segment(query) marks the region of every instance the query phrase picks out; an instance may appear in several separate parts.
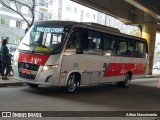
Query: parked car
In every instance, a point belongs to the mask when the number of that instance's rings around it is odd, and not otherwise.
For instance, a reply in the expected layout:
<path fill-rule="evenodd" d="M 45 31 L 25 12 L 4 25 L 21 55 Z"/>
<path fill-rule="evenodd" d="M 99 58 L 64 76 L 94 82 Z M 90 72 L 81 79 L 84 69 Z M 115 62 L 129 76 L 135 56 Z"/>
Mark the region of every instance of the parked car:
<path fill-rule="evenodd" d="M 158 70 L 160 70 L 160 65 L 158 64 L 156 65 L 155 66 L 154 64 L 153 69 Z"/>

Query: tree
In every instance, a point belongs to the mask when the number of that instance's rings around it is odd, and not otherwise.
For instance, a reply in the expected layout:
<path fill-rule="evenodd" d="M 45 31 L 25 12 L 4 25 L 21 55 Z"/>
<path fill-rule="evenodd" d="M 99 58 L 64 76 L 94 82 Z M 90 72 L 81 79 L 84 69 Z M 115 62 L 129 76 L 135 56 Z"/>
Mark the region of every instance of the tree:
<path fill-rule="evenodd" d="M 30 28 L 33 24 L 35 21 L 35 17 L 36 13 L 40 14 L 46 17 L 50 18 L 50 16 L 45 16 L 43 12 L 37 11 L 36 12 L 36 7 L 41 6 L 47 5 L 49 2 L 47 0 L 44 2 L 43 0 L 39 0 L 42 2 L 40 2 L 37 0 L 0 0 L 0 4 L 4 5 L 2 6 L 18 14 L 27 24 L 27 28 Z M 27 17 L 26 15 L 22 13 L 21 9 L 19 8 L 24 7 L 28 9 L 30 16 L 31 19 L 28 19 L 28 15 Z M 13 3 L 11 4 L 15 6 L 12 6 L 11 7 L 10 3 Z"/>

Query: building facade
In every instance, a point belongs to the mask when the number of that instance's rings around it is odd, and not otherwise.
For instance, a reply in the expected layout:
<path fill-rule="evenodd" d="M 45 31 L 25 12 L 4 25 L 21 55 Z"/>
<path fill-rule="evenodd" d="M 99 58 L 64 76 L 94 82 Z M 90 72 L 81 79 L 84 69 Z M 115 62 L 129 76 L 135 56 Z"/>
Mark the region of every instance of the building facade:
<path fill-rule="evenodd" d="M 97 23 L 111 27 L 117 28 L 118 29 L 123 33 L 124 33 L 136 36 L 140 36 L 140 31 L 138 27 L 137 27 L 126 25 L 120 21 L 113 17 L 97 11 L 87 7 L 81 5 L 72 1 L 68 0 L 53 0 L 48 6 L 48 11 L 51 16 L 51 19 L 54 20 L 66 20 L 70 21 L 85 22 L 92 22 Z"/>
<path fill-rule="evenodd" d="M 18 45 L 21 39 L 24 36 L 25 32 L 26 27 L 27 29 L 27 24 L 20 15 L 19 15 L 15 12 L 11 11 L 13 10 L 8 9 L 1 4 L 0 5 L 0 41 L 4 39 L 4 38 L 8 39 L 9 44 Z M 42 20 L 47 20 L 48 18 L 48 6 L 49 2 L 46 0 L 36 0 L 36 5 L 34 13 L 35 15 L 35 21 Z M 32 17 L 31 12 L 28 7 L 20 5 L 16 6 L 14 2 L 8 0 L 7 2 L 6 0 L 6 4 L 12 8 L 12 9 L 17 10 L 29 21 L 31 21 Z M 26 2 L 24 3 L 30 5 L 29 0 L 25 1 Z M 25 2 L 24 1 L 20 0 L 18 1 L 22 2 Z"/>
<path fill-rule="evenodd" d="M 98 12 L 94 10 L 81 5 L 69 0 L 53 0 L 51 5 L 50 3 L 49 6 L 49 13 L 50 13 L 52 17 L 50 18 L 53 20 L 64 20 L 69 21 L 86 22 L 93 22 L 97 23 L 97 14 Z"/>
<path fill-rule="evenodd" d="M 10 43 L 17 44 L 19 43 L 19 39 L 24 35 L 23 25 L 21 21 L 23 19 L 20 16 L 13 12 L 7 9 L 0 4 L 0 40 L 4 39 L 4 38 L 8 39 L 9 44 Z M 11 5 L 13 4 L 8 2 L 8 5 L 13 6 Z"/>

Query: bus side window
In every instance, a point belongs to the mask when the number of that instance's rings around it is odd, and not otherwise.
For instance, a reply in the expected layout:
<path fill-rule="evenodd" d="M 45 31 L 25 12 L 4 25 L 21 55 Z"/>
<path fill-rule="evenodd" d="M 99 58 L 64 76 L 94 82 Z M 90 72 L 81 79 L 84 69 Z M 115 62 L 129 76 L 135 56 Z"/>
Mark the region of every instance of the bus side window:
<path fill-rule="evenodd" d="M 138 53 L 137 57 L 142 58 L 146 58 L 146 48 L 147 50 L 145 43 L 141 42 L 137 42 L 137 53 Z"/>
<path fill-rule="evenodd" d="M 115 43 L 116 36 L 115 38 L 112 34 L 112 36 L 107 34 L 104 34 L 103 37 L 103 44 L 104 42 L 103 48 L 104 48 L 103 52 L 104 56 L 115 56 L 116 52 L 116 50 L 115 47 L 116 49 L 115 45 L 116 41 Z"/>
<path fill-rule="evenodd" d="M 128 50 L 126 52 L 127 57 L 136 57 L 135 46 L 135 41 L 131 39 L 128 39 Z"/>
<path fill-rule="evenodd" d="M 72 33 L 68 40 L 66 48 L 69 49 L 76 49 L 76 34 L 74 33 Z"/>
<path fill-rule="evenodd" d="M 70 36 L 67 43 L 66 48 L 66 52 L 72 54 L 82 54 L 83 53 L 82 46 L 82 36 L 80 35 L 82 35 L 81 31 L 74 31 Z"/>
<path fill-rule="evenodd" d="M 90 30 L 88 30 L 88 34 L 86 35 L 86 39 L 84 41 L 84 47 L 83 45 L 84 49 L 84 53 L 89 54 L 103 55 L 102 54 L 102 44 L 101 33 L 99 32 L 94 31 Z"/>
<path fill-rule="evenodd" d="M 125 39 L 121 38 L 117 41 L 117 55 L 120 56 L 125 56 L 123 57 L 127 56 L 126 53 L 127 51 L 128 53 L 127 45 L 127 41 Z"/>

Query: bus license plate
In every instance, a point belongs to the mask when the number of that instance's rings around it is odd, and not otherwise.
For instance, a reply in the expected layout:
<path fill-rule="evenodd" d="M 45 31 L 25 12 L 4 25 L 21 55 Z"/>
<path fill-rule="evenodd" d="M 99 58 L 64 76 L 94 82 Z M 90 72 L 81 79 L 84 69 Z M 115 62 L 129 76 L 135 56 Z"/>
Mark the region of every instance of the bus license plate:
<path fill-rule="evenodd" d="M 31 71 L 29 70 L 22 70 L 23 75 L 24 74 L 29 74 L 27 75 L 31 74 Z"/>

